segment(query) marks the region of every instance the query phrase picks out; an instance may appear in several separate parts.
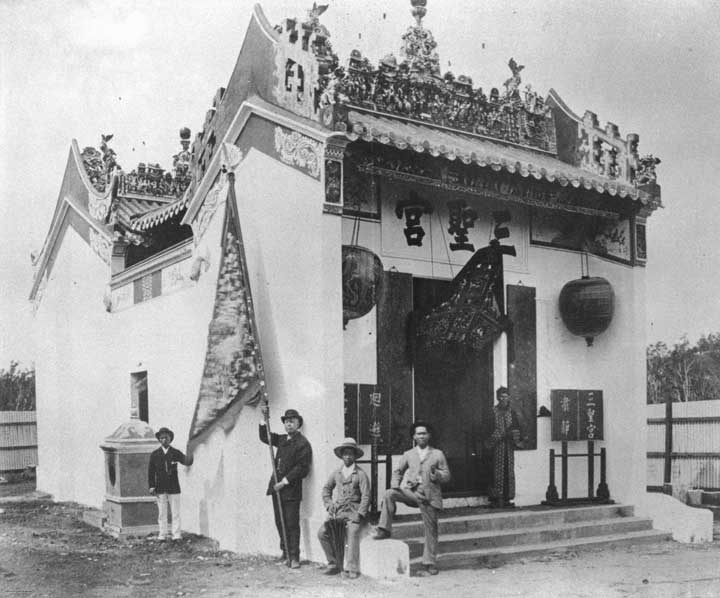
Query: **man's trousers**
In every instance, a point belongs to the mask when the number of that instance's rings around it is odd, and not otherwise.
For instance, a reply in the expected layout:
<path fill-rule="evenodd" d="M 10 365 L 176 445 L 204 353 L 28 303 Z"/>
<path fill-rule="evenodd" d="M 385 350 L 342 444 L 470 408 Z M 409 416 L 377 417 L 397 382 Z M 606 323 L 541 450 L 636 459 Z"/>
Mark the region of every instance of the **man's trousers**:
<path fill-rule="evenodd" d="M 288 546 L 286 548 L 283 538 L 282 527 L 278 502 L 277 493 L 273 492 L 272 496 L 274 513 L 276 526 L 280 539 L 280 547 L 283 555 L 288 556 L 292 560 L 299 560 L 300 550 L 300 526 L 299 521 L 300 501 L 291 501 L 283 500 L 282 504 L 284 520 L 287 537 Z"/>
<path fill-rule="evenodd" d="M 170 511 L 172 522 L 172 535 L 173 539 L 181 539 L 180 494 L 164 494 L 157 494 L 159 538 L 164 538 L 168 537 L 168 510 Z"/>
<path fill-rule="evenodd" d="M 427 503 L 419 502 L 415 494 L 411 490 L 387 489 L 384 496 L 378 528 L 391 532 L 392 520 L 396 510 L 396 502 L 401 502 L 410 506 L 419 508 L 421 514 L 424 530 L 424 549 L 422 563 L 426 565 L 436 565 L 438 552 L 438 513 L 436 508 Z"/>
<path fill-rule="evenodd" d="M 359 572 L 359 534 L 362 523 L 355 523 L 345 518 L 345 560 L 347 563 L 346 571 Z M 343 562 L 338 560 L 338 555 L 335 554 L 335 548 L 331 533 L 328 529 L 327 522 L 323 522 L 318 532 L 318 537 L 327 559 L 328 565 L 343 569 Z"/>

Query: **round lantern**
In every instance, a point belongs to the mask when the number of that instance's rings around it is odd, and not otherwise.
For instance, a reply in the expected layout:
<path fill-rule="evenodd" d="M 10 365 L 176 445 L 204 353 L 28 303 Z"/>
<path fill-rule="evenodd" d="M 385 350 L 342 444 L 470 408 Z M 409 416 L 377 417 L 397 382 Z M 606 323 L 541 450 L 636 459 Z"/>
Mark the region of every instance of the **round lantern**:
<path fill-rule="evenodd" d="M 571 333 L 585 337 L 588 346 L 592 346 L 593 338 L 607 329 L 612 319 L 614 311 L 614 292 L 610 283 L 605 278 L 584 276 L 584 277 L 568 282 L 561 291 L 559 301 L 559 306 L 563 322 Z"/>
<path fill-rule="evenodd" d="M 369 312 L 377 302 L 383 283 L 383 266 L 380 258 L 368 249 L 357 245 L 342 245 L 343 322 L 344 326 L 350 319 L 360 318 Z"/>

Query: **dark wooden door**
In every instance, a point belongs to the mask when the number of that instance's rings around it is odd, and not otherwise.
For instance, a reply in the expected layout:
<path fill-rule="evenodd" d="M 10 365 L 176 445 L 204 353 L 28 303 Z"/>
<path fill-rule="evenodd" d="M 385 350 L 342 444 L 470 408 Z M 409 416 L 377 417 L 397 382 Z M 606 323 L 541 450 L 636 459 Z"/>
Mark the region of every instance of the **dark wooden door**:
<path fill-rule="evenodd" d="M 492 407 L 492 347 L 461 368 L 429 367 L 425 364 L 433 360 L 418 355 L 424 366 L 414 368 L 414 406 L 415 418 L 427 421 L 434 429 L 433 444 L 444 451 L 452 474 L 452 481 L 444 490 L 445 495 L 482 494 L 486 492 L 491 480 L 491 460 L 482 447 L 491 429 Z M 413 282 L 413 301 L 416 317 L 428 311 L 446 299 L 449 293 L 449 282 L 415 278 Z"/>

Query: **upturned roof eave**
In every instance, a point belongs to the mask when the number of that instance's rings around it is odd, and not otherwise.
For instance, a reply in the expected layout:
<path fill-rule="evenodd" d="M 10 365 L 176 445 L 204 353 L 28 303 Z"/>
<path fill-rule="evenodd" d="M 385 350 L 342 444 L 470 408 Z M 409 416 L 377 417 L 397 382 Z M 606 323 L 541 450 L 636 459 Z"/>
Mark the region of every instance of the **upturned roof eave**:
<path fill-rule="evenodd" d="M 68 189 L 70 177 L 74 175 L 78 176 L 88 194 L 100 199 L 106 199 L 112 192 L 112 184 L 108 186 L 108 190 L 104 193 L 98 192 L 92 185 L 82 163 L 78 144 L 76 139 L 72 139 L 65 170 L 53 216 L 40 253 L 29 296 L 29 300 L 34 300 L 41 281 L 45 273 L 51 256 L 54 252 L 67 211 L 71 209 L 77 213 L 102 236 L 109 240 L 113 237 L 111 231 L 90 218 L 89 214 L 83 212 L 81 207 L 76 202 L 69 199 Z"/>

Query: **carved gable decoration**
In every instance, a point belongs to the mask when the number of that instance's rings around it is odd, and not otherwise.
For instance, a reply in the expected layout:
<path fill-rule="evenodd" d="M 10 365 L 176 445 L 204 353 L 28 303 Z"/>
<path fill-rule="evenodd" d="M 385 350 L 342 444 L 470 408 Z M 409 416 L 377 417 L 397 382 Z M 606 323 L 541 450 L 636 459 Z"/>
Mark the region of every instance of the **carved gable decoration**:
<path fill-rule="evenodd" d="M 319 23 L 319 16 L 328 6 L 315 6 L 308 13 L 308 19 L 301 23 L 294 19 L 286 19 L 281 29 L 275 57 L 275 99 L 279 105 L 297 114 L 315 120 L 319 105 L 319 99 L 326 82 L 326 76 L 337 65 L 337 57 L 333 54 L 329 39 L 330 35 L 327 29 Z"/>
<path fill-rule="evenodd" d="M 286 164 L 300 168 L 315 178 L 319 178 L 321 166 L 323 158 L 323 145 L 319 142 L 312 139 L 296 131 L 289 131 L 278 125 L 275 129 L 275 149 L 279 156 L 280 160 Z"/>
<path fill-rule="evenodd" d="M 89 244 L 93 251 L 108 265 L 110 265 L 112 257 L 112 247 L 113 245 L 111 240 L 99 233 L 91 227 L 89 229 Z"/>

